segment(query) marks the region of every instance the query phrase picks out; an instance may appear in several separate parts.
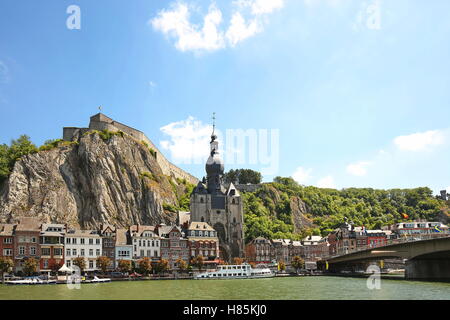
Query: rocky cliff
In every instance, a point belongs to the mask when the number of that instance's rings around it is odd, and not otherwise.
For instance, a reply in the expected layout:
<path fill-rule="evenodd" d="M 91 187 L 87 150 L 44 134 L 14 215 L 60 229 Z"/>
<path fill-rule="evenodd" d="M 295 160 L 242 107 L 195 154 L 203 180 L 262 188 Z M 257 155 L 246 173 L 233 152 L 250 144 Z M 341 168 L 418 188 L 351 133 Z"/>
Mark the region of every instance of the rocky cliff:
<path fill-rule="evenodd" d="M 92 228 L 97 227 L 102 223 L 108 223 L 123 227 L 138 223 L 142 224 L 173 223 L 176 219 L 175 213 L 163 209 L 169 205 L 177 206 L 179 197 L 185 190 L 185 185 L 180 181 L 164 175 L 151 149 L 122 132 L 112 133 L 90 132 L 81 136 L 77 140 L 52 149 L 25 156 L 17 161 L 9 178 L 4 184 L 0 193 L 0 221 L 11 222 L 19 216 L 37 216 L 45 222 L 66 223 L 74 227 Z"/>

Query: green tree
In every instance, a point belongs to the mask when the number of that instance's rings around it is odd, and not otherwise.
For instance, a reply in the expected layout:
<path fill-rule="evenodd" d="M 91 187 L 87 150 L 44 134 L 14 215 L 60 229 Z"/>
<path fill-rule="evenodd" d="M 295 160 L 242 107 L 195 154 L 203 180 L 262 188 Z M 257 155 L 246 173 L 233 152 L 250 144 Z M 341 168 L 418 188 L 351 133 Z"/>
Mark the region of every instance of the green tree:
<path fill-rule="evenodd" d="M 243 264 L 244 260 L 242 258 L 236 257 L 234 258 L 233 259 L 233 264 L 238 265 L 239 265 Z"/>
<path fill-rule="evenodd" d="M 0 271 L 2 275 L 2 281 L 4 284 L 4 274 L 10 272 L 13 268 L 14 267 L 14 263 L 12 259 L 3 257 L 0 257 Z"/>
<path fill-rule="evenodd" d="M 191 265 L 199 269 L 200 272 L 204 264 L 204 257 L 201 255 L 199 255 L 191 259 Z"/>
<path fill-rule="evenodd" d="M 144 274 L 147 275 L 152 272 L 152 267 L 150 259 L 147 257 L 145 257 L 139 260 L 138 261 L 139 270 Z"/>
<path fill-rule="evenodd" d="M 127 273 L 131 272 L 132 268 L 132 266 L 131 261 L 127 260 L 119 260 L 118 263 L 118 267 L 119 271 L 123 273 Z"/>
<path fill-rule="evenodd" d="M 303 259 L 302 258 L 298 256 L 294 256 L 291 262 L 291 266 L 296 269 L 297 274 L 298 272 L 298 270 L 304 268 L 305 263 Z"/>
<path fill-rule="evenodd" d="M 26 275 L 30 276 L 36 273 L 37 271 L 38 266 L 38 262 L 36 259 L 32 258 L 27 258 L 23 264 L 23 271 Z"/>
<path fill-rule="evenodd" d="M 224 180 L 226 183 L 243 184 L 260 184 L 262 180 L 262 176 L 261 173 L 250 169 L 239 169 L 235 170 L 231 169 L 231 170 L 224 174 Z"/>
<path fill-rule="evenodd" d="M 84 258 L 82 257 L 77 257 L 73 259 L 73 265 L 78 266 L 80 268 L 80 272 L 83 273 L 86 268 L 86 262 Z"/>
<path fill-rule="evenodd" d="M 286 269 L 286 265 L 284 261 L 279 261 L 278 263 L 278 267 L 279 271 L 285 271 Z"/>
<path fill-rule="evenodd" d="M 108 268 L 112 263 L 112 260 L 109 258 L 105 256 L 99 256 L 96 260 L 97 267 L 98 266 L 101 270 L 103 274 L 105 274 Z"/>
<path fill-rule="evenodd" d="M 163 273 L 163 274 L 168 271 L 169 271 L 169 264 L 168 260 L 164 259 L 162 259 L 156 263 L 155 268 L 156 273 Z"/>
<path fill-rule="evenodd" d="M 178 268 L 180 272 L 186 272 L 188 268 L 188 264 L 182 259 L 180 258 L 176 260 L 176 265 Z"/>

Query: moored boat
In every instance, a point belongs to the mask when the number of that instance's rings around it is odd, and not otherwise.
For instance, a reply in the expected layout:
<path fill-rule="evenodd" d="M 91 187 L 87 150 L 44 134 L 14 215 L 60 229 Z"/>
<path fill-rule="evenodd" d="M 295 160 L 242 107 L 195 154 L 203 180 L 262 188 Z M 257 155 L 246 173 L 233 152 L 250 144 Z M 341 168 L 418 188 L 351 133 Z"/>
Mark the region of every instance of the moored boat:
<path fill-rule="evenodd" d="M 268 268 L 253 268 L 247 264 L 243 264 L 241 265 L 219 265 L 215 271 L 208 271 L 197 275 L 193 278 L 198 280 L 205 279 L 243 279 L 266 278 L 270 278 L 276 275 Z"/>

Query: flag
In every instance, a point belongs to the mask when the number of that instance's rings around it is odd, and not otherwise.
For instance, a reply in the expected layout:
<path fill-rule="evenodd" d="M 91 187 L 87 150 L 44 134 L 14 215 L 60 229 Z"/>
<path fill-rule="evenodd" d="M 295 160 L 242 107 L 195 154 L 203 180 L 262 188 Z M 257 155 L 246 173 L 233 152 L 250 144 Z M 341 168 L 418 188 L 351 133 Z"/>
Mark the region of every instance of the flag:
<path fill-rule="evenodd" d="M 330 269 L 329 268 L 329 265 L 327 260 L 326 262 L 326 270 Z"/>
<path fill-rule="evenodd" d="M 435 231 L 440 233 L 441 232 L 443 231 L 437 226 L 435 226 L 434 229 Z"/>
<path fill-rule="evenodd" d="M 407 214 L 403 213 L 402 214 L 402 215 L 404 219 L 408 219 L 409 217 Z"/>

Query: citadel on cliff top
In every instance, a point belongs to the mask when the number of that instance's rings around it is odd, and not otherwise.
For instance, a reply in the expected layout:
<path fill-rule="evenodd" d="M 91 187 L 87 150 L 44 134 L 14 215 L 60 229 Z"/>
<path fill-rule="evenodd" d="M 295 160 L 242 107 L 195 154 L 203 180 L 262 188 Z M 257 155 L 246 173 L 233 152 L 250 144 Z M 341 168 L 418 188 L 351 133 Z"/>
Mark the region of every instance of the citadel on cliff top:
<path fill-rule="evenodd" d="M 90 118 L 89 128 L 67 127 L 63 127 L 63 140 L 68 141 L 76 140 L 88 131 L 97 130 L 121 131 L 129 135 L 138 141 L 142 141 L 148 144 L 148 146 L 156 151 L 156 159 L 164 174 L 170 176 L 177 178 L 184 179 L 190 183 L 196 185 L 199 181 L 197 178 L 179 168 L 167 160 L 155 145 L 143 132 L 123 124 L 108 117 L 101 113 L 98 113 Z"/>

